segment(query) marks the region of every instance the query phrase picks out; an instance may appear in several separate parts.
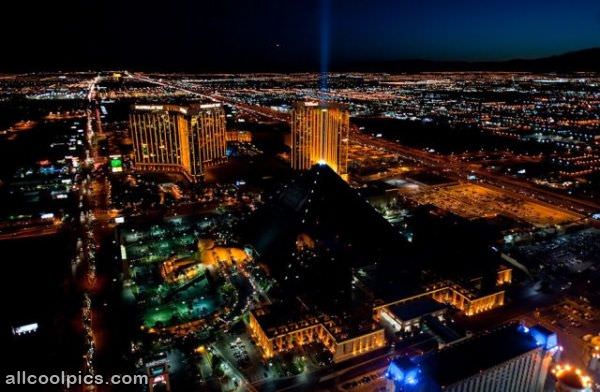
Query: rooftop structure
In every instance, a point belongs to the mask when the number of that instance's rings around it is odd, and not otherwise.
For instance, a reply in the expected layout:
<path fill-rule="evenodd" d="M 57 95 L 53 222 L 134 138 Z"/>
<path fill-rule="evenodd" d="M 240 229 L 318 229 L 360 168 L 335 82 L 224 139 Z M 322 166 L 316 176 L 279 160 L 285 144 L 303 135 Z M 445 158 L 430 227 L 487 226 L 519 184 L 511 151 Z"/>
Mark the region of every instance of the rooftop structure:
<path fill-rule="evenodd" d="M 392 326 L 395 331 L 410 330 L 411 328 L 418 327 L 424 317 L 429 315 L 440 316 L 447 310 L 447 306 L 437 301 L 430 297 L 422 297 L 415 300 L 393 305 L 383 310 L 380 314 L 381 317 Z"/>
<path fill-rule="evenodd" d="M 368 319 L 360 321 L 339 315 L 329 315 L 322 312 L 296 308 L 292 305 L 277 304 L 273 306 L 256 310 L 250 313 L 249 329 L 251 334 L 260 348 L 265 358 L 270 358 L 276 354 L 300 346 L 317 341 L 321 343 L 331 351 L 334 362 L 339 362 L 374 350 L 383 347 L 386 342 L 383 328 L 372 320 Z"/>
<path fill-rule="evenodd" d="M 485 391 L 496 390 L 507 391 L 511 390 L 541 392 L 544 386 L 550 365 L 559 346 L 555 334 L 540 326 L 528 327 L 516 323 L 506 325 L 424 356 L 413 358 L 412 367 L 407 367 L 407 359 L 394 360 L 388 369 L 388 378 L 401 385 L 397 390 L 406 391 L 411 390 L 423 392 L 448 391 Z M 418 379 L 416 376 L 413 389 L 406 388 L 402 389 L 407 380 L 398 376 L 398 369 L 412 368 L 414 374 L 423 374 Z"/>

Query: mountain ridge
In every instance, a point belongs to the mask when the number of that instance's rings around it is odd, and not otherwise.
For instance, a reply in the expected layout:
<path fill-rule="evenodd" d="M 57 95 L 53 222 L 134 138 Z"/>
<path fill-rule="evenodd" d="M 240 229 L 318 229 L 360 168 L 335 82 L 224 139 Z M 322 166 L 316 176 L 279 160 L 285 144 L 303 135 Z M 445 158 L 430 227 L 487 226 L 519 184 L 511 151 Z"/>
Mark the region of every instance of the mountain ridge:
<path fill-rule="evenodd" d="M 548 72 L 600 72 L 600 47 L 594 47 L 551 56 L 533 59 L 514 59 L 499 61 L 444 61 L 420 59 L 407 59 L 357 62 L 338 68 L 341 71 L 385 72 L 396 73 L 400 72 L 473 71 Z"/>

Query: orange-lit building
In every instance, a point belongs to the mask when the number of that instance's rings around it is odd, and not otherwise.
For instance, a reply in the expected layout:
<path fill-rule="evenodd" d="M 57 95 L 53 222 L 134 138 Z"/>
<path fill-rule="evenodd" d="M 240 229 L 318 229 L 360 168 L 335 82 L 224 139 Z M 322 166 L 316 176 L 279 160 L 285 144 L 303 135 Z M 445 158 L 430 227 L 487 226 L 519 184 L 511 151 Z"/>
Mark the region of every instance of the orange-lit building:
<path fill-rule="evenodd" d="M 378 304 L 375 308 L 376 317 L 379 318 L 381 312 L 391 306 L 407 302 L 425 297 L 430 297 L 441 303 L 450 305 L 462 311 L 469 316 L 490 310 L 503 305 L 505 300 L 504 290 L 499 290 L 488 294 L 478 295 L 458 284 L 446 281 L 428 287 L 424 292 L 408 297 L 399 299 L 391 302 Z"/>
<path fill-rule="evenodd" d="M 245 250 L 240 248 L 219 246 L 215 246 L 214 241 L 207 239 L 200 239 L 198 242 L 198 252 L 197 257 L 188 257 L 178 258 L 174 256 L 163 262 L 160 269 L 161 275 L 165 282 L 172 284 L 185 284 L 203 274 L 207 268 L 212 268 L 222 266 L 240 265 L 248 262 L 252 259 Z"/>
<path fill-rule="evenodd" d="M 295 105 L 292 111 L 291 130 L 291 165 L 293 169 L 308 170 L 314 165 L 320 163 L 326 164 L 343 177 L 347 175 L 349 124 L 349 112 L 337 105 L 314 102 L 300 102 Z"/>
<path fill-rule="evenodd" d="M 588 366 L 588 370 L 595 372 L 600 371 L 600 335 L 596 335 L 588 334 L 583 337 L 583 341 L 585 342 L 584 351 L 583 349 L 584 354 L 585 362 Z"/>
<path fill-rule="evenodd" d="M 340 362 L 369 352 L 382 347 L 386 344 L 384 329 L 372 320 L 366 320 L 358 326 L 337 317 L 324 314 L 295 313 L 284 310 L 282 315 L 281 309 L 274 308 L 257 309 L 250 313 L 248 326 L 252 337 L 259 347 L 264 357 L 268 359 L 279 353 L 313 342 L 320 342 L 331 351 L 334 362 Z"/>
<path fill-rule="evenodd" d="M 504 266 L 500 266 L 498 269 L 496 282 L 498 286 L 501 286 L 505 284 L 510 284 L 512 281 L 512 269 L 508 267 Z"/>
<path fill-rule="evenodd" d="M 564 365 L 558 365 L 552 369 L 552 373 L 556 379 L 555 387 L 557 392 L 591 392 L 592 390 L 593 380 L 580 369 L 572 366 L 568 364 Z"/>
<path fill-rule="evenodd" d="M 225 114 L 221 104 L 206 104 L 186 106 L 166 105 L 134 105 L 129 117 L 130 128 L 133 144 L 135 166 L 137 170 L 146 171 L 181 172 L 192 181 L 199 179 L 207 167 L 226 160 Z"/>
<path fill-rule="evenodd" d="M 168 283 L 186 283 L 200 275 L 203 271 L 202 265 L 195 259 L 190 257 L 177 259 L 178 258 L 173 257 L 162 263 L 160 272 L 163 279 Z"/>
<path fill-rule="evenodd" d="M 348 322 L 338 317 L 322 313 L 298 312 L 280 305 L 257 309 L 250 313 L 248 326 L 251 336 L 260 348 L 265 358 L 270 358 L 277 354 L 290 350 L 305 344 L 317 341 L 321 343 L 331 351 L 335 363 L 375 350 L 386 344 L 384 326 L 390 320 L 401 329 L 416 327 L 420 321 L 415 318 L 410 318 L 404 321 L 395 320 L 393 308 L 396 306 L 426 300 L 452 306 L 471 316 L 504 305 L 505 295 L 504 285 L 510 283 L 512 278 L 512 269 L 501 265 L 497 271 L 496 288 L 489 290 L 478 289 L 481 278 L 471 279 L 469 285 L 448 281 L 442 281 L 425 286 L 421 292 L 386 302 L 376 299 L 373 306 L 373 318 L 362 321 L 357 328 L 356 321 Z M 436 308 L 425 313 L 435 317 L 444 313 L 444 307 Z M 356 283 L 365 289 L 363 285 L 358 282 Z"/>
<path fill-rule="evenodd" d="M 229 142 L 236 142 L 251 143 L 253 139 L 252 137 L 252 133 L 247 131 L 227 131 L 226 134 L 226 141 Z"/>
<path fill-rule="evenodd" d="M 505 291 L 503 285 L 511 283 L 512 277 L 512 269 L 504 266 L 500 266 L 497 271 L 496 286 L 494 289 L 485 291 L 478 289 L 481 278 L 471 279 L 468 285 L 448 280 L 439 281 L 428 285 L 424 287 L 424 291 L 414 295 L 387 302 L 377 301 L 374 308 L 375 312 L 375 318 L 379 321 L 382 311 L 387 310 L 391 306 L 409 302 L 426 297 L 430 297 L 439 302 L 445 304 L 450 305 L 462 311 L 465 315 L 470 316 L 490 310 L 505 304 Z"/>

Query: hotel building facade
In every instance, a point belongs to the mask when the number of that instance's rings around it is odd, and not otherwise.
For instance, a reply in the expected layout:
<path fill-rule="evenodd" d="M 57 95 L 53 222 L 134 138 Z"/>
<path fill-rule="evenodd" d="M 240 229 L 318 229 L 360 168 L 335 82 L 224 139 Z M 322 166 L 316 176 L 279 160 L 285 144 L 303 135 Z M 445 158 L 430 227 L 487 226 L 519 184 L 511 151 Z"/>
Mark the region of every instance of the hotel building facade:
<path fill-rule="evenodd" d="M 129 117 L 129 121 L 133 144 L 135 168 L 141 171 L 178 172 L 183 174 L 192 181 L 196 181 L 201 178 L 207 168 L 226 160 L 226 147 L 225 114 L 221 104 L 205 104 L 185 106 L 169 105 L 134 105 Z"/>
<path fill-rule="evenodd" d="M 560 350 L 556 334 L 539 325 L 530 328 L 524 325 L 512 323 L 470 338 L 446 348 L 409 359 L 405 357 L 393 360 L 385 376 L 395 385 L 395 390 L 421 392 L 541 392 L 545 391 L 546 381 L 552 364 L 558 357 Z"/>
<path fill-rule="evenodd" d="M 347 173 L 349 126 L 349 112 L 337 105 L 314 102 L 300 102 L 295 104 L 292 111 L 291 130 L 291 165 L 293 169 L 306 170 L 317 163 L 324 163 L 330 166 L 336 173 L 345 178 Z"/>
<path fill-rule="evenodd" d="M 386 302 L 376 299 L 372 307 L 373 317 L 358 328 L 350 326 L 335 316 L 322 314 L 299 313 L 289 306 L 268 307 L 252 310 L 249 315 L 248 329 L 252 338 L 257 344 L 264 358 L 268 359 L 278 354 L 312 342 L 318 341 L 330 350 L 336 363 L 379 349 L 387 344 L 384 326 L 388 323 L 397 325 L 399 330 L 411 330 L 420 321 L 413 318 L 404 323 L 395 320 L 393 306 L 426 300 L 431 303 L 449 305 L 470 316 L 504 305 L 504 286 L 512 281 L 512 269 L 501 265 L 497 270 L 496 289 L 482 293 L 452 281 L 442 281 L 426 286 L 423 291 L 409 296 Z M 443 306 L 426 313 L 435 316 L 444 314 Z"/>
<path fill-rule="evenodd" d="M 367 353 L 385 346 L 386 342 L 384 329 L 377 324 L 372 322 L 366 323 L 360 328 L 350 328 L 337 318 L 323 314 L 319 315 L 305 315 L 301 318 L 273 323 L 269 321 L 269 309 L 258 309 L 250 312 L 248 327 L 251 336 L 259 348 L 264 358 L 268 359 L 278 354 L 312 342 L 320 342 L 331 352 L 333 361 L 337 363 Z"/>

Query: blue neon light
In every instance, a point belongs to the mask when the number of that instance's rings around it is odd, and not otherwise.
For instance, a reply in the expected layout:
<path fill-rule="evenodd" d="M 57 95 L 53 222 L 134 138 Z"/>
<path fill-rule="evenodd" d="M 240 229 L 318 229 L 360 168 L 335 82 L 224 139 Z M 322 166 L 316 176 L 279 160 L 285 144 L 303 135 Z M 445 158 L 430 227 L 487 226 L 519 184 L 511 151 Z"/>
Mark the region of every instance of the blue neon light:
<path fill-rule="evenodd" d="M 530 329 L 531 336 L 535 339 L 537 345 L 542 347 L 547 350 L 549 350 L 558 346 L 558 341 L 556 333 L 553 333 L 545 329 L 535 326 Z"/>
<path fill-rule="evenodd" d="M 400 358 L 392 361 L 388 367 L 386 374 L 386 378 L 390 379 L 395 383 L 409 386 L 413 386 L 418 384 L 420 380 L 420 374 L 421 372 L 418 366 L 408 359 L 406 358 Z"/>

